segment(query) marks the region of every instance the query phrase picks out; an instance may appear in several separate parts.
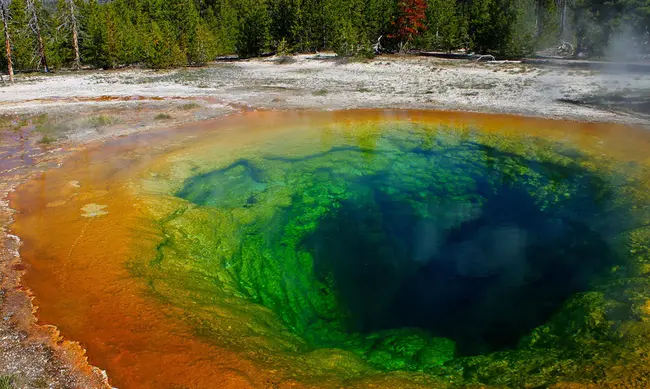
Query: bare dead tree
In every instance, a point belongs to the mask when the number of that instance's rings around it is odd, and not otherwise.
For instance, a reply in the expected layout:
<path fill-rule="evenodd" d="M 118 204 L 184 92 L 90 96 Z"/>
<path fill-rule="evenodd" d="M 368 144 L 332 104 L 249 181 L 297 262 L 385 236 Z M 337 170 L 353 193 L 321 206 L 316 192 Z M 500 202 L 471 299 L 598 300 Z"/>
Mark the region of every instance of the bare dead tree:
<path fill-rule="evenodd" d="M 74 67 L 76 70 L 81 68 L 80 58 L 80 54 L 78 40 L 78 30 L 76 14 L 74 0 L 65 0 L 69 3 L 70 19 L 71 27 L 73 39 L 73 46 L 75 54 Z"/>
<path fill-rule="evenodd" d="M 27 0 L 26 4 L 27 12 L 31 17 L 29 21 L 29 26 L 36 38 L 37 48 L 37 54 L 39 58 L 39 66 L 43 68 L 46 73 L 50 71 L 47 62 L 45 48 L 42 36 L 40 26 L 38 15 L 36 7 L 34 0 Z"/>
<path fill-rule="evenodd" d="M 12 62 L 11 49 L 11 43 L 9 29 L 8 25 L 9 19 L 8 4 L 9 0 L 0 0 L 0 16 L 2 19 L 4 30 L 5 44 L 6 54 L 8 65 L 8 72 L 10 81 L 13 82 L 14 80 L 14 75 Z"/>
<path fill-rule="evenodd" d="M 81 68 L 80 53 L 78 40 L 79 36 L 77 16 L 74 0 L 65 0 L 60 3 L 64 8 L 60 9 L 62 18 L 61 23 L 58 27 L 57 30 L 63 29 L 68 30 L 72 33 L 73 46 L 75 57 L 73 67 L 77 70 Z"/>

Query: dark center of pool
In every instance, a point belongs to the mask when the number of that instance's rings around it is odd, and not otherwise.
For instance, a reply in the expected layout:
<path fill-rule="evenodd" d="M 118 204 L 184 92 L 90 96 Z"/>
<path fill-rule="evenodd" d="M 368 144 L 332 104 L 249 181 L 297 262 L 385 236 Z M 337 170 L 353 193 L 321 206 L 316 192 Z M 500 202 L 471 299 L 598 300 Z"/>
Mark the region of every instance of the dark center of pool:
<path fill-rule="evenodd" d="M 353 199 L 341 201 L 340 206 L 320 220 L 316 228 L 302 243 L 312 253 L 317 276 L 322 280 L 332 279 L 348 331 L 368 334 L 379 330 L 416 327 L 455 341 L 459 355 L 472 355 L 516 347 L 520 338 L 547 320 L 569 296 L 587 289 L 601 272 L 616 261 L 602 234 L 591 227 L 602 214 L 601 203 L 593 198 L 596 188 L 567 171 L 571 187 L 581 187 L 580 192 L 542 209 L 530 192 L 514 180 L 491 184 L 479 177 L 472 178 L 478 183 L 466 195 L 468 200 L 448 199 L 437 186 L 427 187 L 424 193 L 400 194 L 408 199 L 397 200 L 386 194 L 382 176 L 368 178 L 354 188 L 361 193 Z"/>
<path fill-rule="evenodd" d="M 611 242 L 627 225 L 625 213 L 617 203 L 609 180 L 581 166 L 581 156 L 541 145 L 516 153 L 466 139 L 449 141 L 439 134 L 424 137 L 412 135 L 397 137 L 383 136 L 368 144 L 336 147 L 317 153 L 294 158 L 272 155 L 240 160 L 232 165 L 190 178 L 177 195 L 199 205 L 223 209 L 243 209 L 256 216 L 239 227 L 240 248 L 229 263 L 241 293 L 276 312 L 289 329 L 315 347 L 352 348 L 376 364 L 389 368 L 394 366 L 372 353 L 385 348 L 394 359 L 398 355 L 416 366 L 430 339 L 445 338 L 455 343 L 455 356 L 475 355 L 515 348 L 535 328 L 545 323 L 574 294 L 590 290 L 611 266 L 621 261 Z M 414 351 L 396 344 L 412 335 L 425 345 Z M 287 205 L 271 205 L 279 192 L 291 198 Z"/>

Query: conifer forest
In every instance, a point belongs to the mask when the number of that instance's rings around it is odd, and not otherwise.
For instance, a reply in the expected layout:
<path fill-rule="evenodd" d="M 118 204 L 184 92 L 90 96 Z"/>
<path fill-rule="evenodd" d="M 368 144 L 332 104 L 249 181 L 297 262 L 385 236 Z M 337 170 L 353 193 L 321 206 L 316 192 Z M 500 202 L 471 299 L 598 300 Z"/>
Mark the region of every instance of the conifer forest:
<path fill-rule="evenodd" d="M 462 49 L 470 52 L 511 57 L 529 55 L 539 50 L 566 45 L 571 55 L 595 58 L 618 56 L 622 46 L 625 52 L 646 53 L 650 50 L 650 0 L 0 0 L 2 26 L 0 64 L 5 73 L 10 66 L 15 71 L 46 71 L 64 68 L 115 68 L 132 65 L 154 68 L 166 68 L 180 66 L 199 66 L 220 56 L 237 54 L 241 59 L 275 52 L 283 54 L 330 50 L 345 56 L 371 56 L 380 50 L 394 52 L 414 50 L 435 51 L 452 51 Z"/>

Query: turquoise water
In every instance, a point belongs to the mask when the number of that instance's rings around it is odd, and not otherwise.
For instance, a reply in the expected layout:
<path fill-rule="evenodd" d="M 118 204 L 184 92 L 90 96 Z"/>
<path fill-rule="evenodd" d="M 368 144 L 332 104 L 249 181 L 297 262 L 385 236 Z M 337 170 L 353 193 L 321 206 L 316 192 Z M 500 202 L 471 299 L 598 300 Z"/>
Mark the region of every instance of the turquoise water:
<path fill-rule="evenodd" d="M 288 330 L 305 342 L 307 348 L 337 347 L 353 351 L 378 368 L 417 370 L 432 368 L 452 359 L 518 349 L 536 329 L 549 321 L 573 298 L 593 289 L 613 269 L 627 260 L 615 245 L 615 238 L 635 224 L 626 202 L 617 197 L 617 186 L 612 184 L 612 177 L 583 167 L 581 153 L 544 143 L 531 144 L 521 154 L 480 143 L 478 139 L 459 139 L 453 131 L 421 132 L 415 130 L 398 133 L 387 131 L 369 143 L 336 145 L 325 151 L 297 157 L 268 152 L 188 179 L 176 194 L 204 209 L 215 209 L 222 213 L 247 214 L 246 223 L 237 223 L 238 248 L 224 261 L 233 286 L 243 298 L 268 307 L 279 316 Z"/>

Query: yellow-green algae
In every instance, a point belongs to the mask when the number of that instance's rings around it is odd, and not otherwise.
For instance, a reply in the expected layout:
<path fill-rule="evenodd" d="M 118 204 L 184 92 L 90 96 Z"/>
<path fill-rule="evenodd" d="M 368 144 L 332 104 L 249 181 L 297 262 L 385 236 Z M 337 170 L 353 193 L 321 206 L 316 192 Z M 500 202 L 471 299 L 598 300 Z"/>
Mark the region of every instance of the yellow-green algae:
<path fill-rule="evenodd" d="M 147 280 L 153 295 L 183 309 L 199 335 L 233 348 L 270 365 L 294 366 L 291 374 L 304 381 L 331 374 L 350 379 L 383 371 L 405 370 L 443 386 L 482 384 L 512 387 L 542 387 L 558 381 L 607 381 L 612 362 L 635 366 L 649 330 L 647 300 L 650 286 L 647 277 L 650 261 L 647 194 L 635 184 L 649 175 L 645 168 L 631 164 L 623 165 L 600 156 L 586 155 L 570 147 L 530 137 L 506 137 L 467 128 L 435 128 L 409 123 L 396 123 L 334 126 L 322 130 L 317 140 L 310 131 L 232 152 L 214 147 L 176 158 L 147 177 L 141 190 L 148 194 L 161 240 L 154 256 L 145 255 L 130 262 L 133 273 Z M 308 240 L 328 217 L 336 214 L 346 204 L 364 204 L 380 213 L 368 192 L 367 179 L 379 181 L 372 189 L 420 214 L 422 220 L 441 218 L 430 206 L 455 210 L 448 224 L 456 227 L 474 219 L 473 213 L 484 205 L 488 194 L 476 191 L 479 186 L 493 192 L 514 186 L 526 192 L 541 213 L 550 212 L 554 217 L 586 205 L 587 226 L 604 237 L 611 254 L 589 281 L 588 286 L 569 297 L 542 323 L 530 330 L 515 347 L 469 356 L 459 355 L 452 340 L 415 328 L 361 329 L 354 321 L 350 306 L 342 306 L 339 286 L 328 269 L 317 268 Z M 395 292 L 389 284 L 376 290 L 378 298 Z M 382 310 L 367 300 L 370 312 Z M 594 258 L 573 259 L 588 262 Z"/>

